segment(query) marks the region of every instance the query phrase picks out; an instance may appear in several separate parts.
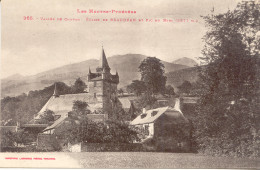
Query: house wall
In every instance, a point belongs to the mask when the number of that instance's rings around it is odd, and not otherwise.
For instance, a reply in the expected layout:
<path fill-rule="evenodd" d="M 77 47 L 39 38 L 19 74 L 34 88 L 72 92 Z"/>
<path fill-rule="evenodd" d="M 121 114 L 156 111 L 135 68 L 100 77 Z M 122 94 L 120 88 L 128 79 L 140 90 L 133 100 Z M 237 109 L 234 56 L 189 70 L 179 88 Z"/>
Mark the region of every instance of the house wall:
<path fill-rule="evenodd" d="M 133 126 L 136 128 L 134 129 L 138 131 L 138 136 L 143 140 L 150 137 L 153 137 L 154 133 L 154 123 L 149 123 L 145 124 L 142 124 Z"/>
<path fill-rule="evenodd" d="M 177 123 L 176 124 L 174 120 L 169 120 L 168 116 L 163 115 L 163 116 L 156 120 L 154 124 L 154 138 L 156 142 L 156 144 L 157 150 L 168 151 L 187 152 L 189 152 L 191 148 L 190 147 L 190 127 L 188 123 L 184 123 L 184 124 Z"/>

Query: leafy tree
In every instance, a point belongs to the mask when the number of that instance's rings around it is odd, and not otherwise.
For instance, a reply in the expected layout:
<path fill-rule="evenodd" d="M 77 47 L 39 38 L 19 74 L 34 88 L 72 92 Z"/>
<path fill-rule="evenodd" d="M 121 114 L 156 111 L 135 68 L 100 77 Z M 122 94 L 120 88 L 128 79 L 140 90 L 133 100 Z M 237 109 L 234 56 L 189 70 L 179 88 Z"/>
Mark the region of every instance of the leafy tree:
<path fill-rule="evenodd" d="M 55 114 L 54 112 L 50 110 L 46 110 L 41 116 L 40 114 L 40 120 L 36 123 L 44 124 L 48 124 L 54 121 L 55 117 L 54 118 Z"/>
<path fill-rule="evenodd" d="M 201 70 L 199 83 L 201 88 L 200 92 L 201 98 L 198 107 L 198 111 L 193 122 L 196 127 L 195 133 L 200 151 L 212 154 L 226 154 L 236 156 L 260 156 L 260 146 L 259 139 L 260 129 L 259 124 L 260 118 L 259 109 L 260 111 L 259 100 L 259 54 L 259 46 L 257 46 L 257 38 L 256 34 L 259 30 L 260 16 L 259 5 L 254 1 L 249 2 L 245 1 L 238 5 L 234 11 L 229 11 L 223 14 L 215 15 L 209 15 L 204 17 L 208 31 L 204 37 L 205 45 L 203 52 L 203 56 L 201 59 L 205 65 Z"/>
<path fill-rule="evenodd" d="M 5 147 L 6 146 L 11 147 L 9 146 L 14 146 L 15 142 L 15 137 L 13 133 L 14 132 L 8 131 L 1 131 L 0 136 L 1 136 L 0 141 L 1 139 L 1 147 Z"/>
<path fill-rule="evenodd" d="M 139 71 L 141 74 L 141 81 L 144 81 L 146 85 L 149 94 L 150 93 L 154 94 L 156 93 L 160 93 L 164 91 L 167 78 L 168 77 L 164 76 L 164 65 L 159 61 L 161 60 L 155 57 L 147 57 L 147 58 L 143 60 L 139 67 Z"/>
<path fill-rule="evenodd" d="M 86 102 L 77 100 L 78 101 L 74 101 L 72 109 L 73 111 L 80 115 L 86 114 L 90 113 L 90 111 L 87 107 L 89 106 Z"/>
<path fill-rule="evenodd" d="M 137 80 L 133 80 L 131 84 L 127 86 L 127 90 L 129 93 L 133 93 L 138 96 L 139 96 L 146 91 L 147 87 L 146 89 L 146 85 L 144 81 Z"/>
<path fill-rule="evenodd" d="M 97 143 L 131 143 L 135 140 L 138 140 L 137 133 L 133 130 L 129 128 L 127 124 L 119 121 L 112 120 L 105 122 L 95 122 L 89 119 L 88 118 L 86 113 L 87 107 L 87 103 L 79 101 L 75 101 L 73 105 L 72 111 L 69 113 L 69 117 L 65 121 L 65 123 L 55 129 L 55 134 L 57 138 L 61 140 L 65 143 L 69 142 L 72 143 L 84 142 Z"/>
<path fill-rule="evenodd" d="M 175 93 L 174 89 L 171 85 L 167 85 L 165 89 L 165 93 L 169 95 L 175 95 Z"/>
<path fill-rule="evenodd" d="M 141 96 L 136 100 L 136 105 L 138 110 L 140 111 L 138 112 L 141 112 L 143 108 L 150 109 L 156 108 L 157 104 L 156 106 L 156 101 L 157 101 L 156 97 L 151 95 L 152 94 L 145 94 Z"/>
<path fill-rule="evenodd" d="M 124 93 L 124 92 L 122 88 L 121 87 L 118 91 L 118 94 L 121 94 L 123 97 Z"/>
<path fill-rule="evenodd" d="M 72 88 L 73 93 L 83 93 L 87 86 L 84 81 L 82 81 L 79 77 L 75 82 Z"/>
<path fill-rule="evenodd" d="M 180 93 L 183 94 L 181 93 L 189 94 L 192 88 L 192 85 L 189 81 L 185 80 L 181 85 L 177 87 L 179 89 L 179 93 Z"/>
<path fill-rule="evenodd" d="M 129 127 L 129 125 L 123 122 L 115 121 L 107 121 L 105 125 L 105 126 L 109 127 L 104 129 L 106 130 L 105 132 L 104 139 L 103 137 L 104 142 L 109 143 L 132 143 L 136 141 L 140 141 L 139 137 L 137 136 L 137 132 Z"/>
<path fill-rule="evenodd" d="M 134 141 L 138 141 L 138 139 L 137 132 L 131 129 L 130 129 L 128 125 L 122 122 L 117 121 L 99 122 L 94 122 L 90 120 L 85 116 L 81 115 L 76 115 L 78 116 L 69 117 L 66 121 L 67 123 L 60 126 L 55 130 L 55 134 L 57 138 L 62 139 L 66 144 L 67 142 L 74 143 L 82 142 L 97 143 L 133 143 Z"/>

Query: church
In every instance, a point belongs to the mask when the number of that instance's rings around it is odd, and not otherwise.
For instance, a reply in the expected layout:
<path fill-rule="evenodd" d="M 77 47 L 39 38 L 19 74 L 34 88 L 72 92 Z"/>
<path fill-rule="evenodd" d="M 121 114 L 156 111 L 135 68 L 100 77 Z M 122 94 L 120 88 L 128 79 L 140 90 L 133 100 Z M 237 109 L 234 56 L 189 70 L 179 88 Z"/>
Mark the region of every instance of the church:
<path fill-rule="evenodd" d="M 87 86 L 86 93 L 72 94 L 59 95 L 56 85 L 54 91 L 53 95 L 38 113 L 34 120 L 39 120 L 41 116 L 47 110 L 52 110 L 55 114 L 55 119 L 54 123 L 44 129 L 41 133 L 48 134 L 53 134 L 57 126 L 61 125 L 64 120 L 68 117 L 68 113 L 73 110 L 72 109 L 74 101 L 82 101 L 88 103 L 88 109 L 92 112 L 87 115 L 90 120 L 98 122 L 107 120 L 118 115 L 113 115 L 115 107 L 123 107 L 120 101 L 117 97 L 117 86 L 119 82 L 119 76 L 117 71 L 115 75 L 111 74 L 109 65 L 103 48 L 102 46 L 102 51 L 101 56 L 98 67 L 97 67 L 95 72 L 91 72 L 90 68 L 87 76 Z"/>

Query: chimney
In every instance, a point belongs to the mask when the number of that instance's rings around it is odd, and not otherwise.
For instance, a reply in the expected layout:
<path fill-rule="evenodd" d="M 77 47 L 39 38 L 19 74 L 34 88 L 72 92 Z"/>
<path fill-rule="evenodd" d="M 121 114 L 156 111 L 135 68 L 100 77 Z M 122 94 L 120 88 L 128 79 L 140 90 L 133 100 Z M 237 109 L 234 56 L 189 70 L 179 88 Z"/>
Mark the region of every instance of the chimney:
<path fill-rule="evenodd" d="M 143 107 L 143 112 L 141 113 L 145 114 L 146 113 L 146 109 L 144 108 Z"/>
<path fill-rule="evenodd" d="M 176 98 L 175 101 L 174 109 L 182 113 L 181 108 L 181 99 L 180 98 Z"/>
<path fill-rule="evenodd" d="M 58 83 L 55 83 L 55 85 L 53 96 L 55 97 L 59 97 L 57 90 L 57 86 L 56 85 Z"/>

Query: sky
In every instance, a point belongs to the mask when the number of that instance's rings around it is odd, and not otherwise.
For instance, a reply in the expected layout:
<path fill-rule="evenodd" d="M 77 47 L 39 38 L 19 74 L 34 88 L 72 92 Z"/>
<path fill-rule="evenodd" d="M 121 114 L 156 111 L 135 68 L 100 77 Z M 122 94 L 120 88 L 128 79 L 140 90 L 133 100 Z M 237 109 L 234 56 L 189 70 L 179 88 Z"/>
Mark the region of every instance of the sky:
<path fill-rule="evenodd" d="M 7 77 L 14 74 L 18 73 L 25 76 L 32 75 L 58 67 L 69 64 L 84 61 L 90 59 L 99 59 L 101 54 L 101 45 L 104 47 L 107 57 L 132 53 L 158 57 L 162 60 L 170 62 L 182 57 L 188 57 L 196 60 L 200 56 L 203 45 L 202 38 L 206 31 L 205 26 L 201 17 L 210 14 L 214 6 L 214 14 L 225 13 L 228 9 L 233 9 L 239 1 L 233 0 L 136 0 L 46 0 L 4 0 L 1 4 L 1 78 Z M 85 18 L 98 19 L 125 18 L 134 19 L 144 19 L 144 22 L 128 22 L 96 21 L 87 22 Z M 98 10 L 131 10 L 137 12 L 130 14 L 106 13 L 98 14 L 88 13 L 89 9 Z M 80 19 L 80 21 L 65 21 L 64 18 L 73 19 Z M 24 20 L 24 16 L 32 16 L 33 20 Z M 54 21 L 41 20 L 41 18 L 54 18 Z M 175 22 L 162 22 L 164 19 L 171 19 Z M 87 13 L 77 13 L 78 9 L 87 11 Z M 186 22 L 176 22 L 176 19 L 185 19 Z M 146 22 L 146 19 L 152 19 L 152 22 Z M 161 22 L 153 22 L 158 18 Z M 62 21 L 58 21 L 57 18 L 62 18 Z M 198 22 L 190 22 L 192 20 Z"/>

